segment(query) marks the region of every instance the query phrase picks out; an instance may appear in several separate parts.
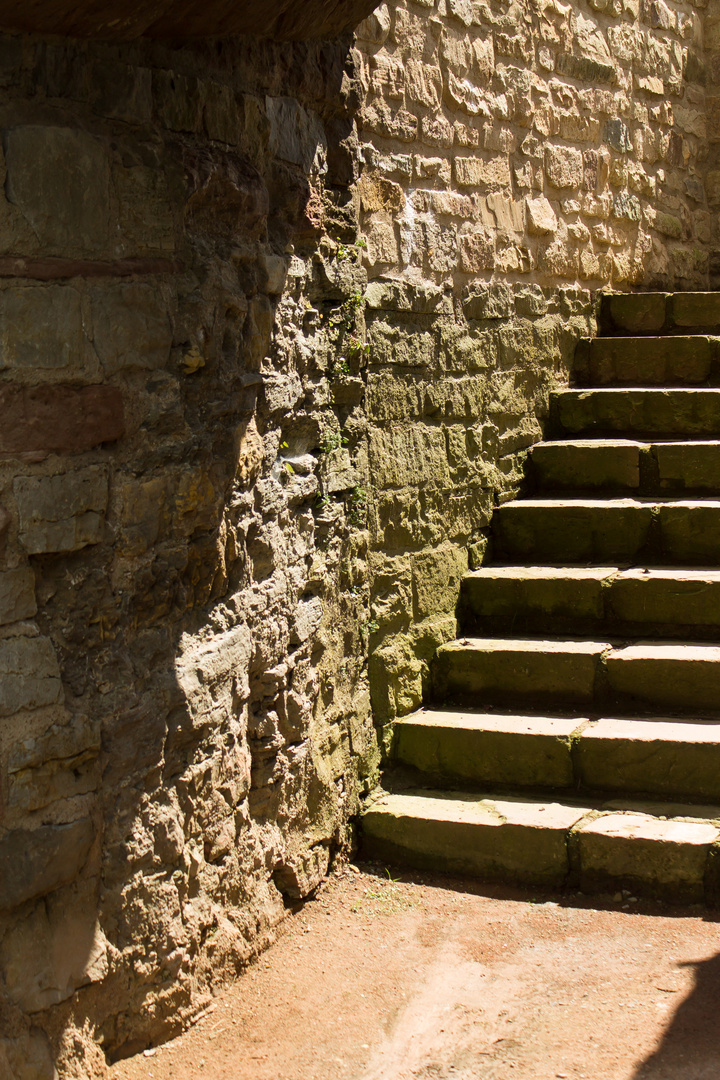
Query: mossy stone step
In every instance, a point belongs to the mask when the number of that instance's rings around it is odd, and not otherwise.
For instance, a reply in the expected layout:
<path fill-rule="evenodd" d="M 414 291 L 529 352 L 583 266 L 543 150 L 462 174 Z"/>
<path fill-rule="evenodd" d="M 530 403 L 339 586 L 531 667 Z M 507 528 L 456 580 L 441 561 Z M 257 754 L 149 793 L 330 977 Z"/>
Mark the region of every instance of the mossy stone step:
<path fill-rule="evenodd" d="M 600 297 L 599 329 L 602 334 L 650 334 L 686 332 L 690 329 L 704 331 L 720 330 L 720 292 L 688 292 L 671 294 L 660 292 L 639 292 L 635 293 L 604 293 Z"/>
<path fill-rule="evenodd" d="M 595 694 L 597 677 L 603 654 L 612 649 L 608 642 L 496 638 L 465 638 L 442 646 L 437 650 L 433 667 L 433 677 L 437 700 L 455 699 L 470 700 L 479 707 L 489 704 L 531 700 L 535 703 L 561 701 L 569 707 L 591 701 Z"/>
<path fill-rule="evenodd" d="M 518 799 L 483 798 L 474 794 L 408 792 L 386 795 L 371 804 L 362 817 L 363 855 L 392 863 L 478 876 L 485 880 L 549 886 L 563 885 L 569 876 L 568 834 L 573 826 L 589 814 L 588 807 Z"/>
<path fill-rule="evenodd" d="M 678 637 L 678 630 L 695 638 L 720 635 L 720 570 L 650 568 L 507 566 L 489 566 L 468 573 L 463 580 L 462 595 L 468 624 L 495 632 L 551 635 L 593 633 L 611 634 L 619 636 L 654 634 L 663 637 Z"/>
<path fill-rule="evenodd" d="M 393 753 L 395 760 L 428 773 L 472 781 L 479 784 L 512 785 L 527 788 L 572 788 L 575 780 L 571 750 L 571 736 L 588 722 L 577 716 L 568 718 L 465 711 L 423 709 L 395 723 Z"/>
<path fill-rule="evenodd" d="M 661 798 L 720 800 L 720 720 L 704 721 L 663 718 L 602 717 L 596 720 L 575 716 L 523 715 L 470 710 L 422 710 L 396 722 L 393 760 L 434 777 L 445 777 L 452 781 L 516 789 L 610 792 Z"/>
<path fill-rule="evenodd" d="M 671 387 L 717 385 L 720 380 L 720 338 L 705 336 L 667 336 L 663 337 L 615 337 L 582 339 L 576 347 L 573 377 L 577 386 L 620 386 L 635 387 L 654 386 Z"/>
<path fill-rule="evenodd" d="M 557 390 L 550 394 L 550 433 L 559 438 L 578 436 L 598 437 L 620 435 L 633 439 L 663 438 L 688 440 L 692 437 L 714 439 L 720 431 L 720 389 L 712 388 L 613 388 Z"/>
<path fill-rule="evenodd" d="M 720 646 L 713 643 L 702 644 L 681 642 L 675 643 L 647 641 L 614 649 L 603 658 L 610 694 L 626 701 L 637 701 L 646 707 L 655 706 L 684 712 L 703 711 L 715 712 L 720 705 Z"/>
<path fill-rule="evenodd" d="M 698 565 L 709 565 L 720 559 L 720 501 L 714 500 L 551 499 L 515 499 L 498 508 L 493 519 L 494 530 L 493 539 L 495 554 L 505 561 L 545 560 L 554 563 L 582 563 L 613 560 L 631 562 L 641 559 Z"/>
<path fill-rule="evenodd" d="M 607 717 L 585 726 L 573 742 L 574 779 L 579 786 L 608 792 L 639 793 L 663 797 L 720 800 L 720 720 L 706 721 L 685 721 L 658 718 L 648 719 Z"/>
<path fill-rule="evenodd" d="M 665 805 L 604 804 L 594 808 L 581 804 L 430 791 L 413 791 L 383 795 L 372 802 L 362 817 L 362 854 L 394 864 L 472 875 L 487 881 L 549 886 L 578 885 L 585 891 L 614 891 L 627 887 L 640 896 L 683 902 L 717 902 L 720 859 L 720 808 Z"/>
<path fill-rule="evenodd" d="M 609 491 L 660 495 L 666 493 L 720 493 L 720 440 L 657 442 L 618 439 L 577 439 L 538 443 L 530 449 L 528 459 L 528 475 L 533 488 L 539 491 Z"/>

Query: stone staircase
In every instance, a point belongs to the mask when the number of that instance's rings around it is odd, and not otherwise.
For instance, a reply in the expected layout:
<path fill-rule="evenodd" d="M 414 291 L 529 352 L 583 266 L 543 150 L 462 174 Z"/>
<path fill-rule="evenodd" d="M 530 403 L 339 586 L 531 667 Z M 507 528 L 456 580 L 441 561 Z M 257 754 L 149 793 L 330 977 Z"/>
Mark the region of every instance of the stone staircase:
<path fill-rule="evenodd" d="M 720 903 L 720 293 L 603 295 L 599 337 L 578 344 L 574 387 L 551 395 L 550 439 L 535 446 L 528 457 L 528 495 L 499 507 L 493 518 L 492 562 L 465 576 L 461 601 L 463 637 L 439 649 L 434 666 L 434 705 L 396 722 L 393 764 L 362 818 L 363 853 L 385 861 L 534 886 L 579 888 L 586 892 L 627 892 L 678 902 Z"/>

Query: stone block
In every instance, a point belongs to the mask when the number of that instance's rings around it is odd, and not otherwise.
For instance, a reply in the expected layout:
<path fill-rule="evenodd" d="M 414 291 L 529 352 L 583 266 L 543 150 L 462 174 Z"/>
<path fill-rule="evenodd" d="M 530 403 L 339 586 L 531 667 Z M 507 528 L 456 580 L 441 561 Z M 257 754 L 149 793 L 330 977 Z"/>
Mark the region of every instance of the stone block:
<path fill-rule="evenodd" d="M 61 703 L 64 697 L 57 657 L 50 638 L 42 637 L 16 636 L 0 640 L 0 716 L 8 716 L 21 709 L 34 709 Z"/>
<path fill-rule="evenodd" d="M 463 873 L 489 880 L 560 885 L 569 872 L 566 832 L 588 813 L 582 808 L 519 800 L 507 801 L 459 793 L 437 796 L 408 792 L 401 795 L 389 795 L 371 805 L 363 816 L 363 852 L 365 856 L 397 864 L 408 863 L 414 867 Z"/>
<path fill-rule="evenodd" d="M 545 490 L 562 489 L 638 489 L 640 484 L 640 458 L 642 451 L 649 448 L 648 444 L 618 439 L 613 441 L 599 440 L 583 440 L 540 443 L 531 448 L 529 460 L 531 473 L 537 486 Z"/>
<path fill-rule="evenodd" d="M 587 788 L 629 794 L 641 792 L 657 797 L 699 797 L 711 800 L 720 800 L 720 741 L 717 723 L 712 722 L 696 723 L 686 721 L 602 718 L 582 731 L 575 747 L 575 760 L 580 781 Z"/>
<path fill-rule="evenodd" d="M 554 429 L 572 434 L 585 434 L 594 435 L 632 432 L 638 437 L 706 436 L 713 439 L 717 434 L 720 415 L 720 391 L 715 389 L 657 389 L 605 388 L 585 391 L 569 390 L 551 392 L 551 413 Z"/>
<path fill-rule="evenodd" d="M 612 691 L 624 698 L 666 708 L 676 708 L 684 712 L 701 709 L 713 710 L 720 699 L 720 648 L 708 645 L 646 642 L 612 650 L 606 658 L 607 678 Z"/>
<path fill-rule="evenodd" d="M 435 669 L 435 682 L 439 694 L 476 699 L 480 693 L 486 701 L 500 700 L 507 701 L 519 700 L 585 702 L 592 700 L 603 654 L 610 648 L 608 644 L 592 641 L 544 641 L 532 639 L 470 638 L 443 646 L 438 650 Z"/>
<path fill-rule="evenodd" d="M 702 336 L 667 335 L 659 337 L 642 336 L 596 338 L 589 342 L 587 361 L 587 379 L 591 386 L 669 386 L 676 387 L 706 384 L 717 365 L 717 346 L 712 339 Z"/>
<path fill-rule="evenodd" d="M 465 273 L 476 274 L 484 270 L 494 270 L 496 260 L 495 249 L 495 235 L 486 229 L 460 234 L 459 241 L 460 267 Z"/>
<path fill-rule="evenodd" d="M 684 293 L 680 292 L 672 296 L 671 304 L 673 325 L 680 327 L 710 327 L 714 329 L 720 327 L 720 294 L 712 292 L 694 292 Z"/>
<path fill-rule="evenodd" d="M 156 112 L 164 125 L 171 130 L 194 133 L 200 130 L 202 119 L 202 100 L 199 81 L 196 77 L 184 75 L 178 72 L 166 70 L 159 70 L 152 73 L 152 86 Z"/>
<path fill-rule="evenodd" d="M 102 116 L 132 123 L 146 123 L 152 118 L 152 74 L 150 68 L 119 63 L 104 58 L 90 64 L 90 104 L 94 111 Z"/>
<path fill-rule="evenodd" d="M 417 425 L 393 431 L 371 430 L 369 451 L 371 484 L 381 489 L 407 487 L 423 484 L 431 480 L 449 480 L 444 432 L 440 429 Z"/>
<path fill-rule="evenodd" d="M 9 201 L 17 206 L 32 228 L 45 254 L 67 254 L 73 252 L 99 254 L 104 252 L 109 240 L 110 213 L 109 202 L 109 165 L 106 150 L 100 140 L 82 130 L 38 124 L 17 126 L 7 131 L 5 137 L 5 153 L 7 168 L 6 194 Z"/>
<path fill-rule="evenodd" d="M 516 559 L 549 559 L 562 565 L 599 560 L 634 559 L 642 552 L 647 542 L 653 517 L 653 506 L 628 499 L 607 500 L 573 499 L 551 499 L 543 500 L 525 499 L 506 503 L 498 509 L 494 518 L 496 549 L 505 557 Z"/>
<path fill-rule="evenodd" d="M 478 157 L 457 157 L 454 162 L 455 178 L 457 183 L 462 187 L 476 187 L 496 189 L 511 187 L 511 177 L 509 164 L 507 156 L 498 156 L 485 160 Z"/>
<path fill-rule="evenodd" d="M 327 142 L 325 131 L 321 121 L 314 113 L 308 112 L 292 97 L 272 97 L 268 96 L 265 103 L 270 129 L 268 152 L 280 159 L 300 166 L 306 173 L 317 172 L 321 173 L 326 170 Z"/>
<path fill-rule="evenodd" d="M 0 947 L 0 967 L 3 971 L 5 989 L 11 1000 L 28 1012 L 35 1013 L 70 998 L 81 987 L 101 980 L 108 974 L 107 943 L 97 922 L 97 899 L 95 882 L 87 881 L 74 888 L 51 893 L 44 903 L 38 904 L 14 926 L 13 933 L 6 936 Z"/>
<path fill-rule="evenodd" d="M 463 583 L 463 600 L 479 626 L 524 626 L 527 621 L 535 628 L 540 627 L 540 632 L 550 633 L 559 620 L 582 626 L 598 625 L 602 618 L 604 589 L 616 571 L 612 568 L 589 568 L 517 567 L 481 568 L 465 576 Z"/>
<path fill-rule="evenodd" d="M 679 570 L 634 569 L 624 571 L 617 576 L 607 594 L 608 616 L 626 624 L 662 627 L 665 636 L 672 632 L 673 627 L 697 627 L 699 633 L 708 633 L 701 627 L 717 627 L 720 623 L 720 573 L 710 570 Z"/>
<path fill-rule="evenodd" d="M 0 369 L 20 369 L 61 370 L 66 376 L 68 367 L 74 372 L 82 373 L 85 350 L 82 321 L 80 293 L 74 287 L 61 285 L 13 288 L 0 291 Z"/>
<path fill-rule="evenodd" d="M 580 884 L 584 891 L 602 889 L 609 891 L 625 887 L 644 895 L 682 902 L 701 902 L 704 898 L 704 877 L 710 849 L 720 834 L 716 826 L 709 823 L 661 819 L 638 813 L 616 813 L 603 815 L 579 826 L 574 833 L 573 840 L 576 845 L 580 864 Z"/>
<path fill-rule="evenodd" d="M 526 199 L 527 224 L 528 230 L 532 235 L 546 235 L 555 233 L 558 226 L 558 221 L 550 201 L 543 197 Z"/>
<path fill-rule="evenodd" d="M 109 377 L 126 368 L 162 368 L 168 363 L 172 341 L 172 329 L 168 311 L 159 291 L 148 284 L 128 283 L 93 289 L 91 295 L 93 335 L 93 342 L 104 371 Z"/>
<path fill-rule="evenodd" d="M 457 605 L 462 578 L 467 570 L 467 552 L 463 549 L 444 547 L 433 551 L 421 553 L 412 557 L 412 572 L 415 619 L 421 620 L 434 615 L 454 613 Z"/>
<path fill-rule="evenodd" d="M 19 515 L 19 537 L 26 551 L 31 554 L 77 550 L 87 545 L 101 542 L 104 534 L 104 516 L 108 500 L 108 474 L 105 466 L 90 466 L 82 470 L 50 476 L 16 478 L 13 486 Z"/>
<path fill-rule="evenodd" d="M 6 624 L 29 618 L 36 614 L 37 608 L 35 593 L 35 575 L 30 567 L 21 566 L 15 569 L 0 571 L 0 625 Z"/>
<path fill-rule="evenodd" d="M 0 386 L 0 453 L 70 453 L 86 450 L 105 442 L 117 441 L 124 433 L 123 397 L 119 389 L 101 386 L 74 387 L 55 384 L 31 387 L 6 384 Z"/>
<path fill-rule="evenodd" d="M 91 818 L 83 818 L 68 824 L 42 826 L 34 830 L 20 829 L 8 832 L 0 840 L 0 909 L 11 909 L 32 898 L 45 895 L 74 880 L 85 863 L 89 854 L 95 831 Z"/>
<path fill-rule="evenodd" d="M 666 320 L 666 305 L 669 294 L 659 293 L 606 293 L 601 296 L 601 323 L 606 329 L 625 331 L 632 334 L 640 333 L 657 332 L 663 328 Z"/>
<path fill-rule="evenodd" d="M 571 735 L 587 721 L 581 718 L 566 719 L 447 711 L 424 710 L 395 722 L 394 755 L 396 760 L 429 773 L 461 778 L 479 783 L 518 785 L 524 787 L 566 788 L 573 786 L 573 769 L 571 753 Z"/>
<path fill-rule="evenodd" d="M 548 145 L 545 150 L 545 173 L 550 184 L 557 188 L 578 188 L 582 185 L 583 177 L 583 156 L 581 151 L 575 148 L 555 145 Z"/>
<path fill-rule="evenodd" d="M 203 122 L 206 133 L 210 139 L 234 146 L 238 144 L 240 137 L 240 113 L 237 99 L 231 86 L 213 82 L 207 82 L 204 87 L 204 95 Z"/>
<path fill-rule="evenodd" d="M 653 454 L 657 463 L 659 480 L 661 488 L 678 490 L 720 492 L 720 442 L 702 441 L 667 443 L 658 443 L 653 446 Z"/>
<path fill-rule="evenodd" d="M 711 565 L 717 561 L 717 554 L 720 549 L 720 501 L 694 501 L 684 500 L 660 505 L 658 514 L 660 528 L 662 553 L 672 563 L 703 565 Z"/>

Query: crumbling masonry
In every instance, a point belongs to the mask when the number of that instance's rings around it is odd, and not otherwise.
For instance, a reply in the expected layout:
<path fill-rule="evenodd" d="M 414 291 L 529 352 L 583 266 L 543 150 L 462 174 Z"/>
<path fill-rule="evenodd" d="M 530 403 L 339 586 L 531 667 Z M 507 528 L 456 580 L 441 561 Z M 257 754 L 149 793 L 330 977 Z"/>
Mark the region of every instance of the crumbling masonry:
<path fill-rule="evenodd" d="M 391 4 L 286 4 L 136 3 L 118 20 L 110 3 L 35 5 L 6 0 L 0 12 L 0 593 L 0 1069 L 2 1080 L 85 1077 L 177 1030 L 270 939 L 288 905 L 310 894 L 350 845 L 362 796 L 372 789 L 396 719 L 422 703 L 435 650 L 457 636 L 456 608 L 463 572 L 481 562 L 493 509 L 517 490 L 526 450 L 541 438 L 551 390 L 566 384 L 577 340 L 594 332 L 598 290 L 708 289 L 718 272 L 717 55 L 720 27 L 716 3 L 627 0 L 404 0 Z"/>

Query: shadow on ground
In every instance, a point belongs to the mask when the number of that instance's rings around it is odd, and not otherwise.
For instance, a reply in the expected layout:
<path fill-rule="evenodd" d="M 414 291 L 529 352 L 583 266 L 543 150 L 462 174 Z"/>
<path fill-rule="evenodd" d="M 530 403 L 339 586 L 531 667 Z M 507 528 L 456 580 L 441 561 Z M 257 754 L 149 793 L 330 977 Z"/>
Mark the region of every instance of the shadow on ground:
<path fill-rule="evenodd" d="M 720 954 L 703 960 L 678 967 L 695 967 L 695 983 L 689 995 L 681 1002 L 658 1049 L 639 1066 L 633 1075 L 633 1080 L 716 1080 L 720 1075 L 720 1041 L 718 1025 L 720 1010 Z"/>

